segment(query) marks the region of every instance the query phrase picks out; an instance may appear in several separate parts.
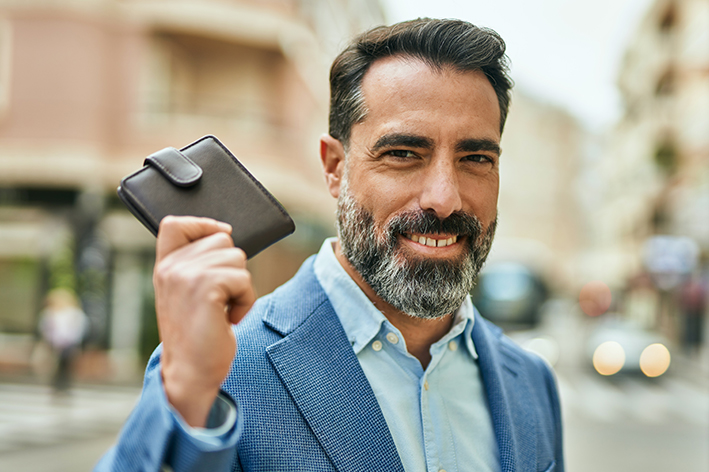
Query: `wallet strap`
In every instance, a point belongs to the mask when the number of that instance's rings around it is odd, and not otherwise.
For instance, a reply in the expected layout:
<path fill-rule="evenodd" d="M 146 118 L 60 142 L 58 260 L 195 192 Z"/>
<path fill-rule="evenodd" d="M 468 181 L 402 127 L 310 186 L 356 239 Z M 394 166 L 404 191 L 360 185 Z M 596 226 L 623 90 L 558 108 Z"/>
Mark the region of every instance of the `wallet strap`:
<path fill-rule="evenodd" d="M 178 150 L 169 146 L 151 155 L 145 159 L 144 165 L 149 165 L 154 167 L 172 183 L 181 187 L 188 187 L 196 184 L 202 176 L 202 169 L 194 162 Z"/>

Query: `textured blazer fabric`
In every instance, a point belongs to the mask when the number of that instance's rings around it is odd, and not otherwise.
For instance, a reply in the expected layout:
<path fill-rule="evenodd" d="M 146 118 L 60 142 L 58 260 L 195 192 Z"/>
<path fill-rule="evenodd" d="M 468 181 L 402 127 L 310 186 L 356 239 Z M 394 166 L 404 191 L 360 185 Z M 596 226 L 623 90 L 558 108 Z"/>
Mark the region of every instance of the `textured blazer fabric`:
<path fill-rule="evenodd" d="M 382 413 L 336 314 L 313 273 L 313 258 L 306 261 L 294 278 L 273 293 L 259 300 L 249 314 L 235 329 L 238 339 L 238 353 L 222 389 L 234 399 L 238 413 L 237 424 L 215 445 L 208 445 L 194 439 L 184 431 L 170 413 L 160 379 L 159 366 L 160 347 L 156 350 L 148 365 L 141 399 L 126 423 L 117 443 L 96 467 L 100 471 L 158 471 L 166 466 L 175 471 L 277 471 L 400 472 L 404 470 Z M 502 335 L 501 330 L 476 314 L 473 335 L 499 449 L 502 472 L 563 471 L 561 418 L 555 381 L 550 369 L 540 358 L 524 351 Z"/>

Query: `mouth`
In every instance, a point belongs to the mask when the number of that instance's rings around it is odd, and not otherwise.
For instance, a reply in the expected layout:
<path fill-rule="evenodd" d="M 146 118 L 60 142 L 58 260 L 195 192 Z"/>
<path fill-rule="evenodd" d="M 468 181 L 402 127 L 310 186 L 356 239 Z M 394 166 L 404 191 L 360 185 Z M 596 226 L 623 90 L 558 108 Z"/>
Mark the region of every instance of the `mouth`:
<path fill-rule="evenodd" d="M 403 233 L 405 238 L 421 245 L 434 248 L 435 247 L 447 247 L 456 244 L 458 240 L 458 235 L 453 235 L 449 236 L 444 234 L 431 234 Z"/>

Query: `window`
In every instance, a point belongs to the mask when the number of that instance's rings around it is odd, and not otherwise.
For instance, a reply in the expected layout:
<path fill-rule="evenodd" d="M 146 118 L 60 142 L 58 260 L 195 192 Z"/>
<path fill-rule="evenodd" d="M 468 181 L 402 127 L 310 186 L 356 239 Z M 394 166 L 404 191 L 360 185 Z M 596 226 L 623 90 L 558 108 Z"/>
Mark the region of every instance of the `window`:
<path fill-rule="evenodd" d="M 284 60 L 279 52 L 211 38 L 181 33 L 159 32 L 153 38 L 148 84 L 145 99 L 145 105 L 149 114 L 175 117 L 212 118 L 244 123 L 253 126 L 276 124 L 280 116 L 280 85 Z"/>
<path fill-rule="evenodd" d="M 658 26 L 660 31 L 664 34 L 668 34 L 672 32 L 676 25 L 677 19 L 677 11 L 676 7 L 674 3 L 670 3 L 665 9 L 660 18 Z"/>

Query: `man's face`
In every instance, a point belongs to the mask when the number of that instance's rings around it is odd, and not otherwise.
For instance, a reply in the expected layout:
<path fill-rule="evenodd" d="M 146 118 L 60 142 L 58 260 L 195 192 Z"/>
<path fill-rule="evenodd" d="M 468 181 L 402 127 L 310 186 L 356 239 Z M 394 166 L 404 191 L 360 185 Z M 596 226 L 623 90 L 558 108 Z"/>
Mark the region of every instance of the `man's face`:
<path fill-rule="evenodd" d="M 390 57 L 373 63 L 361 83 L 367 111 L 366 118 L 353 126 L 346 162 L 340 162 L 329 181 L 331 193 L 338 198 L 338 221 L 342 252 L 363 278 L 383 300 L 410 315 L 427 318 L 443 316 L 457 309 L 470 288 L 489 250 L 495 227 L 499 177 L 500 116 L 496 93 L 482 72 L 461 72 L 451 69 L 433 70 L 418 59 Z"/>

